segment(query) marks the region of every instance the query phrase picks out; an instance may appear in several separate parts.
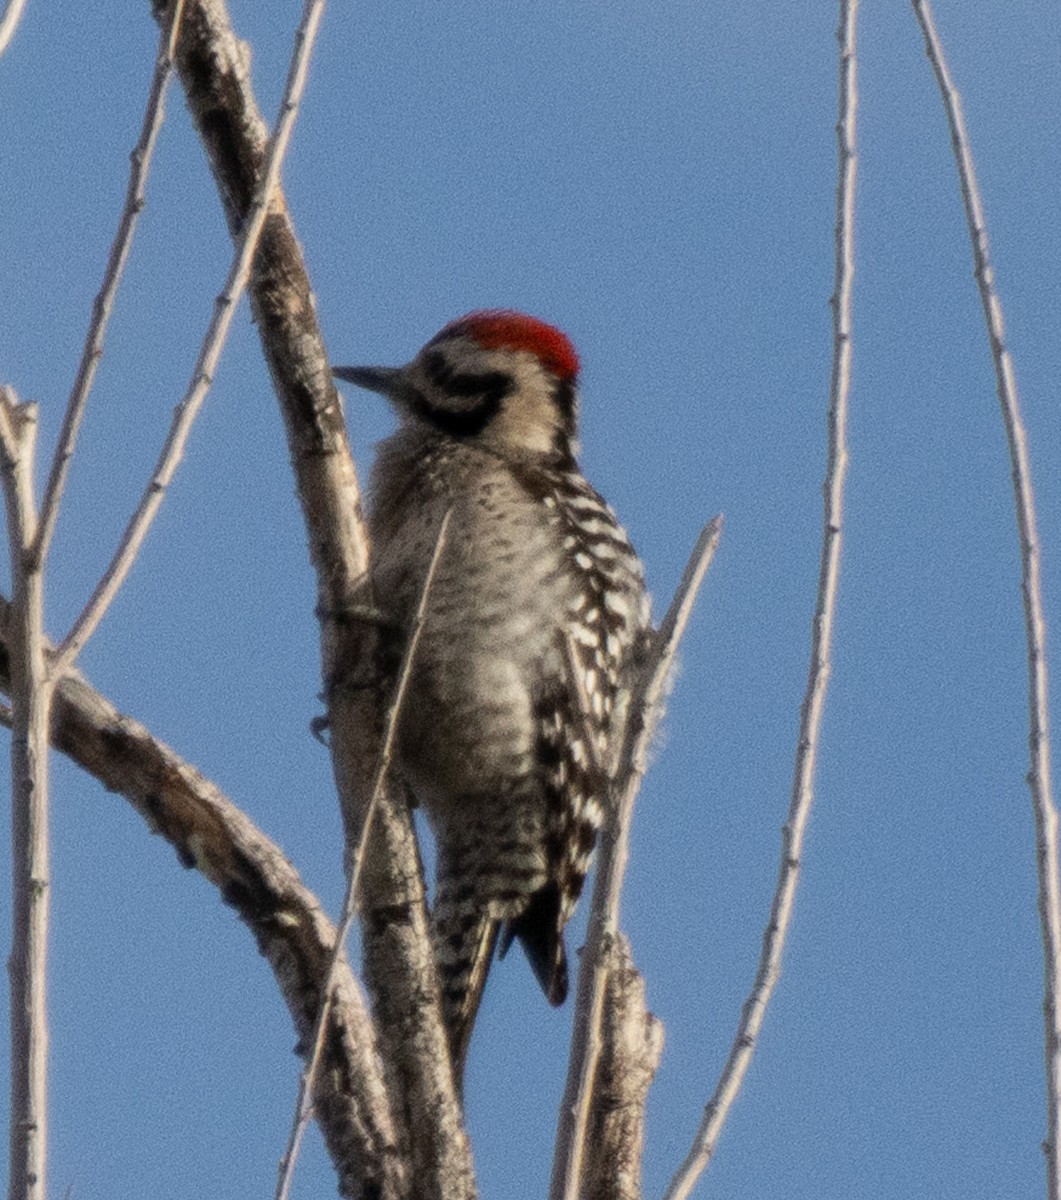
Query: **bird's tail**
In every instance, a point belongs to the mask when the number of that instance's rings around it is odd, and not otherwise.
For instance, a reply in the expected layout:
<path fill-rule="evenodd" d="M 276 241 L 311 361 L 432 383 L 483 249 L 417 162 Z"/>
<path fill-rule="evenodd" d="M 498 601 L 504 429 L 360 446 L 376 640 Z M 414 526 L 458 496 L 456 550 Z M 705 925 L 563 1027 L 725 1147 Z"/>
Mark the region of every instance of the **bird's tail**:
<path fill-rule="evenodd" d="M 485 819 L 466 816 L 460 827 L 450 826 L 438 840 L 436 887 L 433 915 L 433 933 L 442 994 L 443 1009 L 457 1079 L 461 1078 L 471 1033 L 502 924 L 507 921 L 506 946 L 513 936 L 519 937 L 551 1002 L 560 1003 L 567 984 L 562 942 L 558 948 L 558 893 L 547 886 L 547 864 L 532 811 L 519 838 L 509 833 L 507 840 Z M 536 893 L 548 893 L 544 903 L 535 903 Z M 519 814 L 509 822 L 520 828 Z"/>
<path fill-rule="evenodd" d="M 463 895 L 442 885 L 436 898 L 433 915 L 433 934 L 441 988 L 443 1012 L 457 1082 L 461 1080 L 471 1034 L 498 936 L 499 921 L 490 916 L 488 906 L 481 905 L 475 896 Z"/>
<path fill-rule="evenodd" d="M 507 922 L 502 936 L 499 957 L 503 958 L 514 939 L 519 939 L 546 998 L 552 1006 L 564 1004 L 568 990 L 568 968 L 563 936 L 564 914 L 559 888 L 555 882 L 549 882 L 532 895 L 529 902 L 520 914 Z"/>

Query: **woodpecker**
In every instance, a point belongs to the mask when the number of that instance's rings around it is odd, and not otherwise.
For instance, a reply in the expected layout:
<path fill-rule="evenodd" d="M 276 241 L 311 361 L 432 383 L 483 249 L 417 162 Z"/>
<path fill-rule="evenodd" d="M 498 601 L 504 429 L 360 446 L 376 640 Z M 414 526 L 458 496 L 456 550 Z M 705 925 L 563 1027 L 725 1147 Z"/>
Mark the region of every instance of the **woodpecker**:
<path fill-rule="evenodd" d="M 508 309 L 471 312 L 443 327 L 405 367 L 335 367 L 335 377 L 387 396 L 401 421 L 397 431 L 378 446 L 370 483 L 371 599 L 383 620 L 408 638 L 445 513 L 451 516 L 430 592 L 398 728 L 396 766 L 413 802 L 426 810 L 438 852 L 432 921 L 446 1026 L 458 1079 L 496 943 L 502 956 L 518 938 L 550 1004 L 561 1005 L 569 987 L 563 931 L 579 900 L 607 802 L 612 763 L 633 675 L 649 634 L 649 607 L 641 565 L 613 511 L 582 475 L 576 459 L 578 355 L 568 336 L 542 321 Z"/>

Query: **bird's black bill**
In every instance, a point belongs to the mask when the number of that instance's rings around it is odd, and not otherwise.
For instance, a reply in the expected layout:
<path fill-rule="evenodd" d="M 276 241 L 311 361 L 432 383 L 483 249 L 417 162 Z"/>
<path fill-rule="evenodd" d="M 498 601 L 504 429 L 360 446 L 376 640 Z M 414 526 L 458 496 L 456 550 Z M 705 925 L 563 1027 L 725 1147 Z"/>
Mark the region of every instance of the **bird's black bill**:
<path fill-rule="evenodd" d="M 398 377 L 401 373 L 400 368 L 361 366 L 349 366 L 345 367 L 332 367 L 332 373 L 336 378 L 387 396 L 393 395 Z"/>

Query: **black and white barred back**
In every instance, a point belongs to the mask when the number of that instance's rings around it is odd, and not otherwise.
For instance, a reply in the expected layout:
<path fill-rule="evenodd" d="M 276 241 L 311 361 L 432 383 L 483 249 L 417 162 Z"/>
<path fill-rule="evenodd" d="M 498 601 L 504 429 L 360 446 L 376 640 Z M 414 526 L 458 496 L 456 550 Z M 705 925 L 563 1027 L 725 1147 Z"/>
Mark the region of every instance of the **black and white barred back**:
<path fill-rule="evenodd" d="M 373 590 L 376 606 L 406 634 L 416 611 L 444 516 L 450 511 L 448 533 L 433 583 L 399 732 L 398 767 L 411 794 L 427 813 L 438 845 L 433 920 L 446 1020 L 455 1062 L 460 1070 L 496 942 L 520 941 L 550 1003 L 562 1004 L 569 986 L 563 931 L 577 904 L 599 832 L 631 670 L 648 632 L 648 606 L 641 565 L 611 510 L 583 477 L 575 460 L 577 356 L 563 333 L 520 313 L 493 311 L 470 315 L 446 327 L 404 369 L 341 368 L 336 375 L 387 394 L 404 420 L 399 431 L 380 445 L 372 477 Z"/>

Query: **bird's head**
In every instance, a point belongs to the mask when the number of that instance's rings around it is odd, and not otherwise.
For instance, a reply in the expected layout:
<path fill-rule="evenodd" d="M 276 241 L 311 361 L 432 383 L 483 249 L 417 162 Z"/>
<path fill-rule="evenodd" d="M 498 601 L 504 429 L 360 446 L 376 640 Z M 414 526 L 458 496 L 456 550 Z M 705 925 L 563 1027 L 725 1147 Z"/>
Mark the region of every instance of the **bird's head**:
<path fill-rule="evenodd" d="M 453 438 L 475 440 L 499 453 L 540 454 L 569 458 L 573 455 L 577 426 L 577 377 L 580 363 L 573 345 L 564 333 L 540 320 L 511 310 L 483 310 L 468 314 L 446 325 L 403 367 L 334 367 L 335 377 L 386 395 L 404 421 L 425 424 Z"/>

